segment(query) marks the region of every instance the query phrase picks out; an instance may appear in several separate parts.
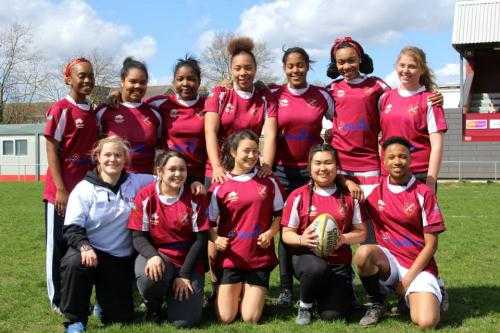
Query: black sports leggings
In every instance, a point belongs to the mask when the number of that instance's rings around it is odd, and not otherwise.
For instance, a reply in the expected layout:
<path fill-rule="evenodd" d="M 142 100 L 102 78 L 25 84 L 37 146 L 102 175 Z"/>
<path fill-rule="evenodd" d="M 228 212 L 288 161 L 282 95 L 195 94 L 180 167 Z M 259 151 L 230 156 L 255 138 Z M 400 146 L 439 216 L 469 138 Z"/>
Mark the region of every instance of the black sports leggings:
<path fill-rule="evenodd" d="M 354 301 L 354 293 L 352 281 L 353 273 L 351 266 L 342 264 L 334 265 L 330 264 L 323 259 L 313 254 L 301 254 L 292 256 L 293 268 L 296 276 L 300 282 L 300 300 L 305 303 L 310 303 L 317 302 L 320 314 L 325 311 L 334 311 L 343 315 L 347 314 L 350 310 Z"/>

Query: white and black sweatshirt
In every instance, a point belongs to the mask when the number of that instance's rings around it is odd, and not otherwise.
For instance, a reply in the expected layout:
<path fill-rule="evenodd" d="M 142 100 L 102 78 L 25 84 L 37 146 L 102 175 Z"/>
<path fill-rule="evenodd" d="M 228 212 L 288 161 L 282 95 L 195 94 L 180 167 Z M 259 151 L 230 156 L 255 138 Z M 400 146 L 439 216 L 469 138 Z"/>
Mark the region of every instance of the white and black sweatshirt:
<path fill-rule="evenodd" d="M 87 173 L 86 177 L 76 185 L 70 194 L 66 211 L 64 226 L 64 238 L 70 246 L 79 249 L 85 242 L 94 248 L 116 257 L 123 257 L 130 256 L 133 252 L 131 231 L 127 227 L 130 212 L 133 207 L 135 195 L 140 189 L 154 180 L 154 176 L 147 174 L 136 174 L 123 172 L 117 184 L 113 186 L 102 181 L 94 170 Z"/>

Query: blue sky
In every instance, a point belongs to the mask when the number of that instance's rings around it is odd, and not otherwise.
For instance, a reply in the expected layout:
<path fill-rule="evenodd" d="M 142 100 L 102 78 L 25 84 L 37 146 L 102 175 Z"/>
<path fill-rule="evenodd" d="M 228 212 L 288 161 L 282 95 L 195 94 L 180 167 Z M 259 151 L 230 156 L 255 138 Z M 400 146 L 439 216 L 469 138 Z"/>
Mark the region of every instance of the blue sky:
<path fill-rule="evenodd" d="M 16 1 L 0 0 L 0 25 L 15 21 L 33 22 L 35 44 L 52 59 L 63 59 L 89 48 L 96 48 L 120 61 L 125 55 L 133 55 L 146 61 L 149 66 L 153 83 L 164 83 L 170 79 L 172 67 L 176 59 L 187 53 L 198 55 L 215 31 L 223 30 L 248 35 L 267 44 L 277 60 L 273 67 L 278 75 L 280 71 L 279 59 L 281 46 L 304 46 L 317 62 L 309 77 L 310 81 L 328 82 L 325 73 L 331 43 L 336 37 L 347 34 L 360 41 L 375 61 L 375 75 L 389 79 L 398 51 L 405 45 L 412 44 L 423 48 L 427 53 L 429 63 L 443 83 L 458 82 L 458 55 L 451 46 L 451 41 L 454 1 L 450 0 L 421 1 L 377 0 L 352 1 L 324 0 L 232 1 L 228 0 L 206 1 L 184 0 L 170 1 L 76 0 L 54 1 L 44 0 Z"/>

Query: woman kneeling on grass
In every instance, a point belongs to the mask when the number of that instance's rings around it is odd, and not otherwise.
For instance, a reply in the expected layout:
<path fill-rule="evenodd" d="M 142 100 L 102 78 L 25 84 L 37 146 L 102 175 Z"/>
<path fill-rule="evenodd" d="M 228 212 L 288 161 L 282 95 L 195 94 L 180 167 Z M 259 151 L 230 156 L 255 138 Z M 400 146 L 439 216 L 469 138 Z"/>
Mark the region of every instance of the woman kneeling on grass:
<path fill-rule="evenodd" d="M 205 214 L 207 206 L 206 196 L 194 195 L 184 187 L 187 176 L 186 162 L 180 153 L 173 151 L 160 153 L 156 158 L 155 166 L 158 180 L 141 190 L 135 199 L 135 207 L 130 216 L 129 227 L 133 232 L 133 244 L 139 254 L 135 262 L 135 270 L 138 288 L 146 303 L 146 318 L 158 322 L 161 318 L 160 313 L 165 296 L 167 296 L 167 317 L 176 327 L 188 327 L 196 325 L 201 318 L 203 301 L 204 269 L 202 257 L 206 252 L 209 225 Z"/>
<path fill-rule="evenodd" d="M 69 196 L 64 225 L 64 238 L 70 246 L 61 263 L 62 289 L 61 310 L 66 318 L 66 332 L 73 333 L 85 331 L 89 313 L 89 304 L 93 286 L 96 286 L 96 298 L 102 309 L 102 322 L 106 324 L 117 322 L 130 322 L 133 318 L 132 282 L 133 278 L 133 255 L 132 240 L 127 224 L 135 195 L 140 188 L 153 181 L 153 175 L 128 173 L 123 170 L 129 160 L 129 149 L 125 141 L 117 137 L 110 137 L 99 140 L 92 155 L 97 164 L 95 171 L 89 171 L 83 180 L 79 182 Z"/>
<path fill-rule="evenodd" d="M 213 184 L 208 218 L 214 227 L 211 231 L 211 238 L 218 252 L 216 266 L 222 270 L 216 303 L 218 317 L 224 323 L 232 323 L 240 311 L 244 322 L 256 323 L 260 320 L 269 283 L 270 273 L 277 263 L 274 247 L 273 238 L 279 230 L 279 218 L 283 205 L 283 199 L 277 183 L 272 177 L 258 177 L 256 166 L 259 160 L 258 136 L 249 129 L 230 135 L 222 149 L 223 167 L 231 172 L 226 175 L 227 179 L 223 184 Z"/>
<path fill-rule="evenodd" d="M 354 301 L 353 276 L 351 265 L 352 253 L 349 245 L 359 243 L 366 239 L 366 227 L 362 221 L 358 202 L 340 187 L 336 185 L 336 160 L 335 151 L 329 144 L 319 144 L 312 147 L 309 154 L 309 169 L 312 180 L 309 184 L 300 187 L 291 193 L 286 202 L 281 223 L 283 227 L 283 241 L 291 248 L 293 269 L 300 282 L 300 301 L 296 323 L 300 325 L 306 325 L 310 323 L 312 306 L 316 303 L 320 317 L 325 320 L 333 320 L 348 316 L 351 312 Z M 323 213 L 327 213 L 334 217 L 340 232 L 340 238 L 334 250 L 327 257 L 322 258 L 314 254 L 312 250 L 316 247 L 318 243 L 312 223 L 315 217 Z"/>
<path fill-rule="evenodd" d="M 400 296 L 404 296 L 409 307 L 412 321 L 422 329 L 434 328 L 440 320 L 440 306 L 442 295 L 438 281 L 438 270 L 434 257 L 438 244 L 438 234 L 445 230 L 442 215 L 432 188 L 417 179 L 410 171 L 411 160 L 410 153 L 411 144 L 406 139 L 399 137 L 390 137 L 382 145 L 384 153 L 384 165 L 390 176 L 381 178 L 379 185 L 368 194 L 365 201 L 368 212 L 372 219 L 377 245 L 361 245 L 353 258 L 371 305 L 359 323 L 363 326 L 376 324 L 385 313 L 385 296 L 388 288 L 396 291 Z"/>

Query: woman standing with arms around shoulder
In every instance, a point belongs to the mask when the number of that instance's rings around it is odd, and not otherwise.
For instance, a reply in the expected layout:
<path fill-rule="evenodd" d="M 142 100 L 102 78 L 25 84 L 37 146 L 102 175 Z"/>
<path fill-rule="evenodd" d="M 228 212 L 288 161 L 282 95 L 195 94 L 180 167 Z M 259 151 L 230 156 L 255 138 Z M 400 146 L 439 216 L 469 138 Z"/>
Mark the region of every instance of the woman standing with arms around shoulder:
<path fill-rule="evenodd" d="M 281 223 L 283 227 L 283 241 L 287 244 L 292 255 L 293 270 L 300 282 L 300 301 L 296 323 L 300 325 L 306 325 L 310 323 L 313 304 L 317 304 L 319 316 L 324 320 L 333 320 L 349 316 L 355 299 L 352 280 L 353 276 L 351 265 L 352 256 L 350 245 L 362 242 L 366 237 L 366 228 L 362 221 L 359 204 L 336 183 L 336 162 L 335 151 L 329 144 L 320 144 L 311 148 L 309 156 L 309 166 L 311 177 L 311 183 L 300 187 L 291 193 L 286 202 Z M 313 222 L 316 217 L 325 213 L 331 215 L 335 220 L 339 229 L 340 237 L 335 249 L 324 259 L 312 253 L 318 243 L 315 233 Z"/>
<path fill-rule="evenodd" d="M 278 103 L 278 130 L 275 172 L 287 194 L 310 181 L 308 166 L 308 155 L 311 147 L 324 141 L 321 136 L 323 118 L 331 120 L 333 112 L 333 102 L 329 94 L 325 89 L 307 83 L 307 76 L 311 63 L 308 53 L 302 47 L 293 47 L 285 50 L 282 59 L 283 67 L 288 83 L 270 88 Z M 281 292 L 278 298 L 278 304 L 284 306 L 292 306 L 293 275 L 291 259 L 281 239 L 279 244 L 280 276 Z"/>
<path fill-rule="evenodd" d="M 163 140 L 162 145 L 165 150 L 174 150 L 182 153 L 186 161 L 189 171 L 187 183 L 190 184 L 194 179 L 204 184 L 205 168 L 207 159 L 205 143 L 204 122 L 204 110 L 205 97 L 199 95 L 198 91 L 201 81 L 201 71 L 197 60 L 191 57 L 178 60 L 174 68 L 174 78 L 172 83 L 176 94 L 166 95 L 159 95 L 146 100 L 145 103 L 159 111 L 162 117 L 163 129 Z"/>
<path fill-rule="evenodd" d="M 134 198 L 139 189 L 154 180 L 153 175 L 127 173 L 124 169 L 129 160 L 129 147 L 120 137 L 109 137 L 100 140 L 92 153 L 97 165 L 95 170 L 89 172 L 70 194 L 64 224 L 64 238 L 70 246 L 61 262 L 62 289 L 61 310 L 67 320 L 65 324 L 68 333 L 84 332 L 87 324 L 92 287 L 95 285 L 97 301 L 102 310 L 101 321 L 106 324 L 117 322 L 130 322 L 133 318 L 132 282 L 133 278 L 133 257 L 132 238 L 127 225 Z"/>
<path fill-rule="evenodd" d="M 226 181 L 221 184 L 213 184 L 211 199 L 209 209 L 209 219 L 212 225 L 211 238 L 218 250 L 217 265 L 222 271 L 216 302 L 217 314 L 222 323 L 232 323 L 240 312 L 244 322 L 257 323 L 261 318 L 266 294 L 269 287 L 269 280 L 272 269 L 276 266 L 277 260 L 274 250 L 273 238 L 279 230 L 279 218 L 283 205 L 283 199 L 276 181 L 271 177 L 258 177 L 256 167 L 259 157 L 258 136 L 250 130 L 244 130 L 231 135 L 223 145 L 223 167 L 230 172 Z"/>
<path fill-rule="evenodd" d="M 153 174 L 153 167 L 155 151 L 161 136 L 162 127 L 160 113 L 145 104 L 141 102 L 146 92 L 148 80 L 148 71 L 145 64 L 129 57 L 124 60 L 121 72 L 121 102 L 116 107 L 104 105 L 99 107 L 97 111 L 97 116 L 102 135 L 107 136 L 117 136 L 121 137 L 129 142 L 131 147 L 130 163 L 127 167 L 130 172 Z"/>
<path fill-rule="evenodd" d="M 90 61 L 84 58 L 74 58 L 64 68 L 64 81 L 70 88 L 69 94 L 51 106 L 47 113 L 47 120 L 44 133 L 46 144 L 48 168 L 43 197 L 45 204 L 46 245 L 46 278 L 48 295 L 53 309 L 58 312 L 60 311 L 60 292 L 61 284 L 59 267 L 61 259 L 66 251 L 67 246 L 63 239 L 63 230 L 64 218 L 69 194 L 77 183 L 83 179 L 87 171 L 92 168 L 91 151 L 97 139 L 98 130 L 95 113 L 86 99 L 94 87 L 94 73 Z"/>
<path fill-rule="evenodd" d="M 400 86 L 387 92 L 380 98 L 379 105 L 381 132 L 381 143 L 393 136 L 405 137 L 412 144 L 410 149 L 412 160 L 411 169 L 413 174 L 428 185 L 435 191 L 443 154 L 443 137 L 447 127 L 444 112 L 441 106 L 431 105 L 428 100 L 436 86 L 432 72 L 427 64 L 425 53 L 417 47 L 410 46 L 402 49 L 396 63 L 396 71 L 400 81 Z"/>
<path fill-rule="evenodd" d="M 243 129 L 248 129 L 253 131 L 258 135 L 264 134 L 264 140 L 263 153 L 259 175 L 266 176 L 271 175 L 276 146 L 277 116 L 277 106 L 268 88 L 258 88 L 253 85 L 257 69 L 257 64 L 253 52 L 254 42 L 249 37 L 238 37 L 231 40 L 228 45 L 228 51 L 231 56 L 230 68 L 233 81 L 233 88 L 226 88 L 218 85 L 213 89 L 205 104 L 205 133 L 208 157 L 212 174 L 208 174 L 216 182 L 223 182 L 226 178 L 225 171 L 221 162 L 220 149 L 220 143 L 225 141 L 228 136 Z"/>
<path fill-rule="evenodd" d="M 167 297 L 168 320 L 178 327 L 188 327 L 196 325 L 200 321 L 202 313 L 204 278 L 204 267 L 203 256 L 206 252 L 209 225 L 206 215 L 207 201 L 205 195 L 193 195 L 185 185 L 188 173 L 186 162 L 181 154 L 175 151 L 158 153 L 155 165 L 158 180 L 141 190 L 135 199 L 135 208 L 131 214 L 128 226 L 133 232 L 133 244 L 139 255 L 135 262 L 135 271 L 139 290 L 147 306 L 146 317 L 154 321 L 160 321 L 163 301 Z"/>

